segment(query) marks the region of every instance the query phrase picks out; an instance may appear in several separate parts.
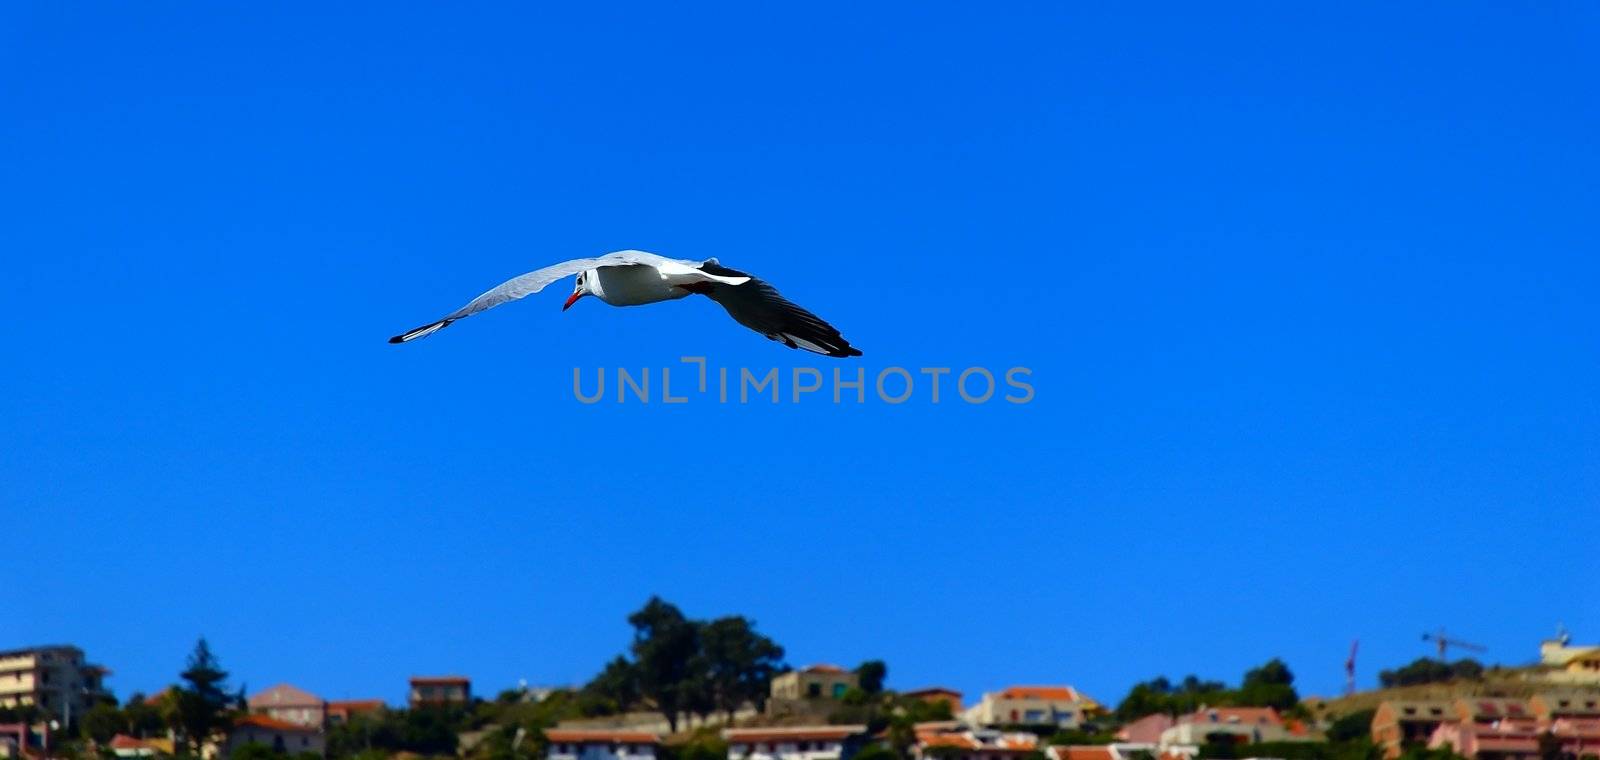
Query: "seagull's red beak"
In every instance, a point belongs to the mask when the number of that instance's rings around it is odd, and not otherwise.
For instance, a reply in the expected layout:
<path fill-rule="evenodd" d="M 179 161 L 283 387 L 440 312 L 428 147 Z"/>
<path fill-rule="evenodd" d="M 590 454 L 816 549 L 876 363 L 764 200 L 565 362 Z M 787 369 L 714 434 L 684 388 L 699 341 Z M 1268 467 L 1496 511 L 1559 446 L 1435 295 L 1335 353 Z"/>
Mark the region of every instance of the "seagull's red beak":
<path fill-rule="evenodd" d="M 562 312 L 568 309 L 582 297 L 588 294 L 582 291 L 574 291 L 565 302 L 562 308 Z"/>

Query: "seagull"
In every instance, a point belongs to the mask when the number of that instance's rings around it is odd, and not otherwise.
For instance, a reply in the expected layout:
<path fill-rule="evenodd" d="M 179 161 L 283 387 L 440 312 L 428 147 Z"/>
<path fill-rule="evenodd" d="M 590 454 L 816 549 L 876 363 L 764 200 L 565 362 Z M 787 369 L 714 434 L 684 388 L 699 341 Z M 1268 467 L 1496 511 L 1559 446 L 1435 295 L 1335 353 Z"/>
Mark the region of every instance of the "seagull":
<path fill-rule="evenodd" d="M 623 250 L 592 258 L 573 259 L 524 274 L 498 285 L 445 317 L 388 339 L 393 345 L 424 338 L 463 318 L 541 291 L 550 283 L 576 274 L 575 287 L 561 309 L 565 312 L 584 296 L 594 296 L 611 306 L 635 306 L 683 298 L 693 294 L 705 295 L 722 306 L 736 322 L 792 349 L 800 349 L 831 357 L 842 358 L 862 355 L 834 327 L 807 310 L 783 298 L 770 284 L 743 272 L 722 266 L 715 258 L 702 261 L 677 260 L 638 250 Z"/>

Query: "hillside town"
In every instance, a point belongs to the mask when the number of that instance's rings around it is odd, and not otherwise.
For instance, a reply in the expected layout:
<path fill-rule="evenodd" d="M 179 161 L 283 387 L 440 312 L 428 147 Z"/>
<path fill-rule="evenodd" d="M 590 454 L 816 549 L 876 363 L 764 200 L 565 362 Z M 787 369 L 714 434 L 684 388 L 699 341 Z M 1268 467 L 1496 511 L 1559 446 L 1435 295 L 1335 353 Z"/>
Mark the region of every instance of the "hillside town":
<path fill-rule="evenodd" d="M 887 664 L 783 666 L 781 648 L 732 618 L 692 622 L 656 599 L 633 619 L 654 614 L 652 634 L 635 641 L 631 658 L 617 657 L 590 684 L 568 688 L 510 687 L 484 699 L 466 675 L 410 675 L 404 705 L 378 699 L 330 700 L 287 682 L 246 694 L 227 691 L 225 670 L 201 639 L 176 685 L 154 694 L 133 694 L 120 704 L 104 683 L 111 671 L 71 644 L 0 650 L 0 756 L 8 760 L 186 758 L 249 760 L 458 757 L 470 760 L 992 760 L 1398 760 L 1580 760 L 1600 757 L 1600 645 L 1576 646 L 1565 633 L 1540 645 L 1534 665 L 1484 668 L 1474 661 L 1425 658 L 1382 675 L 1383 688 L 1331 698 L 1299 697 L 1287 666 L 1275 659 L 1247 673 L 1237 687 L 1190 676 L 1176 683 L 1162 677 L 1135 685 L 1118 704 L 1105 703 L 1069 685 L 1003 685 L 972 697 L 938 684 L 896 691 L 886 688 Z M 667 671 L 690 660 L 704 664 L 701 681 L 672 680 Z M 703 650 L 713 647 L 739 666 L 725 671 Z M 690 630 L 700 651 L 679 648 Z"/>

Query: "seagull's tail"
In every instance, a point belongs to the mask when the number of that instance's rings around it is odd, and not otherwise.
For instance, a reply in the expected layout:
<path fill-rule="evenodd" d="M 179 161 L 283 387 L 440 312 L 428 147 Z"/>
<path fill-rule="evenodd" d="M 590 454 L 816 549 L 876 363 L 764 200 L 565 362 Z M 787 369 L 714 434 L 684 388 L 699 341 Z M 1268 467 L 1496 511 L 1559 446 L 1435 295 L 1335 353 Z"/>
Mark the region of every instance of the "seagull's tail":
<path fill-rule="evenodd" d="M 425 337 L 450 325 L 455 320 L 451 319 L 444 319 L 414 329 L 391 338 L 387 341 L 392 344 L 400 344 Z"/>

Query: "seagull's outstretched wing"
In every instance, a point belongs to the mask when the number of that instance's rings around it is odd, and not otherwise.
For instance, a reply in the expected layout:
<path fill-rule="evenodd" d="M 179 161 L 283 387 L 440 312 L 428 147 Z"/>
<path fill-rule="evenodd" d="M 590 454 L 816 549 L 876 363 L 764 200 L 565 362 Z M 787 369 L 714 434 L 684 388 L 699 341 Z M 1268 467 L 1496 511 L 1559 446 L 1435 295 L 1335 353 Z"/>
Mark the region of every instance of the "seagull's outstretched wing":
<path fill-rule="evenodd" d="M 725 277 L 749 277 L 748 281 L 738 285 L 714 283 L 704 293 L 725 308 L 731 317 L 741 324 L 791 348 L 797 348 L 832 357 L 841 358 L 863 355 L 861 351 L 851 346 L 838 330 L 814 314 L 782 297 L 769 283 L 742 272 L 721 266 L 711 259 L 700 266 L 701 271 Z"/>
<path fill-rule="evenodd" d="M 461 308 L 438 320 L 390 338 L 389 343 L 404 343 L 424 337 L 448 326 L 455 321 L 503 304 L 539 292 L 552 282 L 595 268 L 609 266 L 650 265 L 669 270 L 685 268 L 696 269 L 704 262 L 675 260 L 642 251 L 628 250 L 610 253 L 599 257 L 571 260 L 533 271 L 511 279 L 482 294 Z"/>

